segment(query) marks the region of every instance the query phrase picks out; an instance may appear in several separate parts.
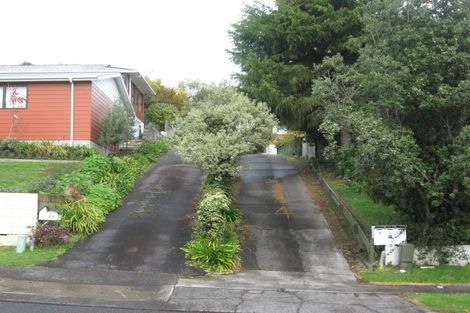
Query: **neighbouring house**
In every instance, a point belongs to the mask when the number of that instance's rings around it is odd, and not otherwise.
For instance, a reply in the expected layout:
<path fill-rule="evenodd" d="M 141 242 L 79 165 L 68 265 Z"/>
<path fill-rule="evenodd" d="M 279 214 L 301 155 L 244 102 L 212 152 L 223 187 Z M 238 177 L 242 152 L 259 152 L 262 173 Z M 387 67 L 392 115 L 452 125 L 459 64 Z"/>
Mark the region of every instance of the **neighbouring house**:
<path fill-rule="evenodd" d="M 108 65 L 0 65 L 0 139 L 11 138 L 30 141 L 51 141 L 58 144 L 77 145 L 82 145 L 90 147 L 100 147 L 99 140 L 103 127 L 103 122 L 111 109 L 117 103 L 122 103 L 134 113 L 136 134 L 144 131 L 144 96 L 155 94 L 142 75 L 136 70 L 115 67 Z"/>

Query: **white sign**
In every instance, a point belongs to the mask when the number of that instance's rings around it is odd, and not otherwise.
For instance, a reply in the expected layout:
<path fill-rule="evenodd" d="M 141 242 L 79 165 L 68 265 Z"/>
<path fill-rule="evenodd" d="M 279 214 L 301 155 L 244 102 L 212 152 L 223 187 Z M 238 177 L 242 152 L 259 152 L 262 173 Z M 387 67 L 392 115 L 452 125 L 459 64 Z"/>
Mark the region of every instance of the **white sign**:
<path fill-rule="evenodd" d="M 371 226 L 372 232 L 372 236 L 373 242 L 375 246 L 386 245 L 398 245 L 406 242 L 406 226 L 385 225 L 385 226 Z"/>

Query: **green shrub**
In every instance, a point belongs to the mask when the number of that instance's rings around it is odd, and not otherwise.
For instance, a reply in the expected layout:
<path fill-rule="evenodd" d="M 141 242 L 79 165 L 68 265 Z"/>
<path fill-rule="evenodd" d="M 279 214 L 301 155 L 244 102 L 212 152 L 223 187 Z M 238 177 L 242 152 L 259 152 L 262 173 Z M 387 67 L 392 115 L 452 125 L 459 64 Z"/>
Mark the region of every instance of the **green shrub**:
<path fill-rule="evenodd" d="M 221 238 L 227 229 L 227 220 L 224 213 L 230 210 L 231 201 L 225 193 L 219 189 L 216 189 L 211 192 L 205 194 L 198 205 L 196 212 L 196 217 L 195 232 L 198 237 L 206 238 L 212 240 L 217 240 Z"/>
<path fill-rule="evenodd" d="M 220 189 L 227 193 L 229 195 L 233 193 L 233 181 L 232 177 L 226 176 L 215 177 L 213 176 L 208 176 L 204 181 L 202 188 L 203 193 L 208 192 L 209 192 L 214 189 Z"/>
<path fill-rule="evenodd" d="M 54 144 L 53 142 L 47 141 L 33 143 L 8 139 L 6 140 L 0 140 L 0 157 L 5 158 L 35 159 L 58 159 L 81 160 L 98 153 L 96 149 L 80 146 L 72 147 Z"/>
<path fill-rule="evenodd" d="M 121 196 L 118 191 L 107 185 L 103 184 L 97 184 L 95 185 L 91 186 L 86 197 L 87 202 L 93 206 L 101 210 L 105 214 L 107 214 L 116 208 L 122 203 Z"/>
<path fill-rule="evenodd" d="M 74 232 L 81 234 L 88 235 L 94 232 L 98 231 L 99 227 L 105 220 L 104 213 L 97 206 L 89 202 L 86 198 L 78 201 L 68 202 L 63 206 L 62 211 L 62 218 L 61 223 L 67 227 Z"/>
<path fill-rule="evenodd" d="M 200 268 L 210 273 L 232 273 L 239 267 L 240 261 L 238 254 L 240 247 L 238 242 L 234 236 L 231 236 L 230 240 L 223 241 L 215 240 L 211 240 L 199 237 L 187 243 L 182 249 L 185 253 L 186 258 L 188 259 L 187 264 L 194 267 Z"/>
<path fill-rule="evenodd" d="M 70 173 L 60 176 L 56 185 L 51 191 L 62 194 L 67 194 L 69 189 L 72 188 L 78 191 L 82 194 L 87 194 L 89 189 L 93 184 L 93 179 L 89 175 L 75 171 Z"/>
<path fill-rule="evenodd" d="M 110 158 L 101 154 L 97 154 L 89 157 L 85 159 L 82 163 L 80 167 L 80 173 L 87 175 L 92 178 L 95 183 L 102 182 L 105 178 L 111 171 L 112 166 L 112 162 Z"/>
<path fill-rule="evenodd" d="M 135 154 L 140 154 L 144 156 L 153 162 L 157 160 L 158 158 L 169 150 L 168 146 L 164 141 L 160 140 L 158 141 L 147 141 L 143 143 L 135 150 Z"/>

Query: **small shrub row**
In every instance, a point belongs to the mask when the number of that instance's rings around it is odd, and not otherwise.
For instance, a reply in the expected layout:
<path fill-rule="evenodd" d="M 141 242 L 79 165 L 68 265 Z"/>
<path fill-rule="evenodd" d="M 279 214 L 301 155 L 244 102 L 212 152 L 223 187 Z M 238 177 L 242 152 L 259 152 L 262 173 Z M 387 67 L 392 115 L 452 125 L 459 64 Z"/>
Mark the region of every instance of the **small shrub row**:
<path fill-rule="evenodd" d="M 188 265 L 195 267 L 200 268 L 209 273 L 230 273 L 236 270 L 240 264 L 240 259 L 239 255 L 240 247 L 235 230 L 235 226 L 241 221 L 241 214 L 232 201 L 230 195 L 226 190 L 232 190 L 231 186 L 227 186 L 227 181 L 223 184 L 206 179 L 202 189 L 202 195 L 196 210 L 196 218 L 193 235 L 193 239 L 182 248 L 186 255 Z"/>
<path fill-rule="evenodd" d="M 156 158 L 167 152 L 168 148 L 164 142 L 153 142 L 144 142 L 146 148 L 129 156 L 120 157 L 95 154 L 85 159 L 78 170 L 61 176 L 49 192 L 57 194 L 63 194 L 67 196 L 65 204 L 61 207 L 62 217 L 61 224 L 76 233 L 87 235 L 97 231 L 107 215 L 122 203 L 122 198 L 132 189 L 137 178 L 142 175 Z"/>
<path fill-rule="evenodd" d="M 71 147 L 67 146 L 57 145 L 49 141 L 44 141 L 35 143 L 15 140 L 11 139 L 4 140 L 0 140 L 0 158 L 36 159 L 72 160 L 82 160 L 88 157 L 99 153 L 96 149 L 79 146 Z"/>

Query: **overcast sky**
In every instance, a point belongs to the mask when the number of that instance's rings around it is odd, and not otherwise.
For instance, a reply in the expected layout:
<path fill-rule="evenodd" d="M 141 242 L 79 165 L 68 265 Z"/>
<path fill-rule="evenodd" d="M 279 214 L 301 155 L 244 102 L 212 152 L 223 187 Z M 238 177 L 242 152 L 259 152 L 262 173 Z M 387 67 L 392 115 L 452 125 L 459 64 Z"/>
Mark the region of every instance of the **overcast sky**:
<path fill-rule="evenodd" d="M 27 61 L 37 64 L 110 64 L 114 66 L 134 68 L 153 78 L 161 78 L 166 85 L 175 86 L 184 79 L 198 79 L 208 82 L 217 82 L 230 78 L 230 74 L 238 70 L 231 62 L 225 50 L 230 49 L 231 43 L 227 32 L 231 24 L 239 21 L 244 4 L 252 4 L 253 0 L 85 0 L 74 1 L 54 0 L 15 0 L 2 2 L 1 9 L 0 27 L 3 31 L 0 53 L 0 64 L 17 64 Z"/>

